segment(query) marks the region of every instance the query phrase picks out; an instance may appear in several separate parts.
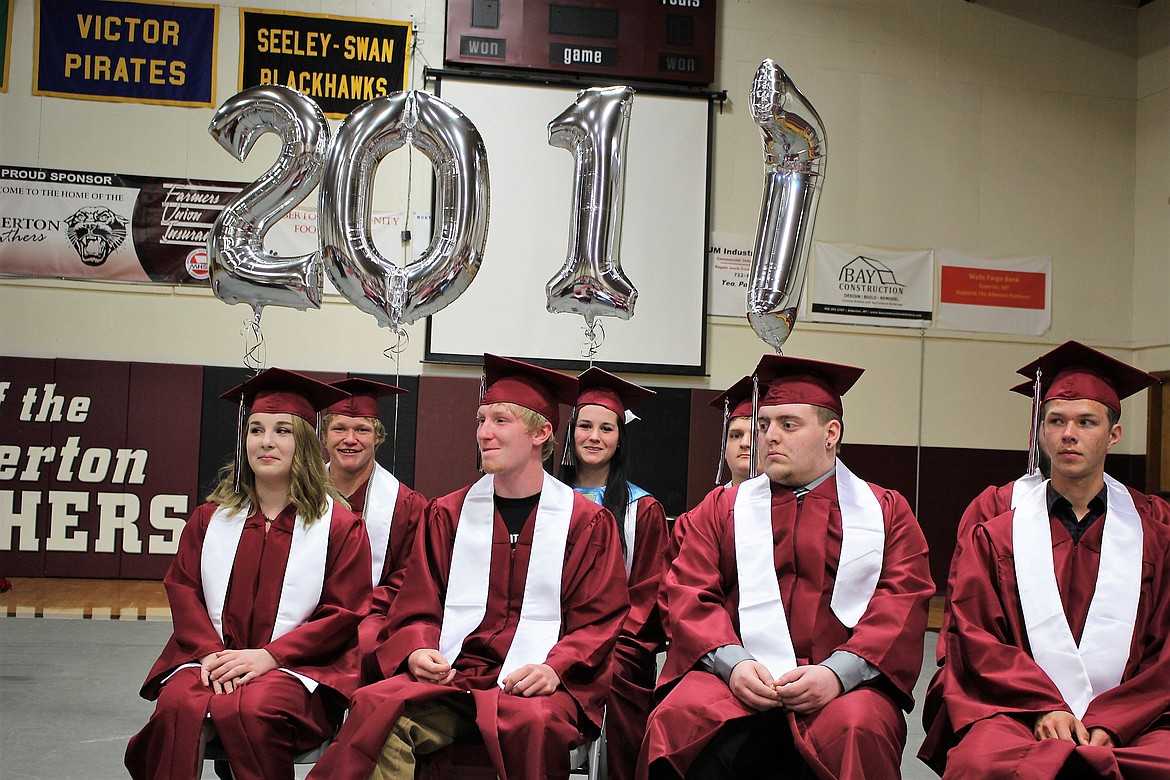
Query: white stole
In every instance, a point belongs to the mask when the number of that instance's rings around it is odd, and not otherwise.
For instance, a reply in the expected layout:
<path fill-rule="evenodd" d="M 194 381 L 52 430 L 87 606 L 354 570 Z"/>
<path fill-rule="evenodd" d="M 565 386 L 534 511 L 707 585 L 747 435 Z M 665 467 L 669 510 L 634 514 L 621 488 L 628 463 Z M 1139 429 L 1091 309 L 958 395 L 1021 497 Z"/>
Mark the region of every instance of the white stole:
<path fill-rule="evenodd" d="M 635 499 L 628 504 L 626 510 L 623 530 L 625 542 L 625 570 L 628 582 L 632 569 L 633 558 L 634 552 L 634 546 L 636 539 L 636 531 L 639 499 Z"/>
<path fill-rule="evenodd" d="M 1015 509 L 1020 499 L 1032 489 L 1046 481 L 1043 476 L 1038 470 L 1030 472 L 1024 476 L 1014 481 L 1012 485 L 1012 493 L 1010 501 L 1010 508 Z"/>
<path fill-rule="evenodd" d="M 372 558 L 372 586 L 377 587 L 381 579 L 388 548 L 394 512 L 400 488 L 400 481 L 390 472 L 375 462 L 366 493 L 365 505 L 361 510 L 370 542 Z"/>
<path fill-rule="evenodd" d="M 330 528 L 334 504 L 333 499 L 327 496 L 325 514 L 307 528 L 300 514 L 296 518 L 275 621 L 270 641 L 274 641 L 304 623 L 318 606 L 323 589 Z M 215 630 L 223 638 L 223 615 L 235 557 L 249 509 L 232 512 L 221 506 L 215 512 L 209 522 L 201 553 L 201 577 L 205 604 Z M 318 684 L 310 678 L 282 667 L 284 671 L 300 679 L 311 692 Z"/>
<path fill-rule="evenodd" d="M 1137 509 L 1127 489 L 1106 473 L 1107 507 L 1102 538 L 1101 555 L 1096 585 L 1079 648 L 1075 642 L 1062 605 L 1054 568 L 1050 522 L 1047 504 L 1047 480 L 1029 491 L 1016 502 L 1012 525 L 1012 537 L 1017 585 L 1032 657 L 1054 683 L 1078 720 L 1095 697 L 1119 684 L 1129 657 L 1141 587 L 1141 552 L 1143 548 L 1143 531 Z"/>
<path fill-rule="evenodd" d="M 796 658 L 776 574 L 771 515 L 771 484 L 766 473 L 739 484 L 734 507 L 735 550 L 739 591 L 739 623 L 743 646 L 777 678 L 796 667 Z M 835 469 L 838 497 L 842 518 L 841 553 L 830 606 L 841 623 L 851 629 L 860 620 L 876 588 L 882 566 L 885 536 L 881 507 L 868 484 L 853 475 L 838 458 Z"/>
<path fill-rule="evenodd" d="M 536 517 L 532 547 L 517 629 L 497 678 L 501 680 L 517 668 L 529 663 L 543 663 L 560 637 L 561 623 L 561 579 L 574 493 L 568 486 L 545 473 Z M 486 614 L 494 524 L 494 478 L 487 473 L 471 487 L 462 506 L 454 543 L 438 651 L 453 664 L 467 636 L 481 624 Z"/>

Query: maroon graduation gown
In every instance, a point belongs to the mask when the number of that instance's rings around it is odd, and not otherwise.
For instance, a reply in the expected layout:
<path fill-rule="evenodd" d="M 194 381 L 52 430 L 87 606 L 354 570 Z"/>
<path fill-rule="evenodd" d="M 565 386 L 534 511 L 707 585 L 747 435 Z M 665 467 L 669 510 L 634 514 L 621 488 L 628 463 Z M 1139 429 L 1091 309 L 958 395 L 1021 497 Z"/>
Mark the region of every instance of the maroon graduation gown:
<path fill-rule="evenodd" d="M 208 714 L 220 737 L 237 780 L 291 776 L 293 754 L 315 746 L 332 733 L 348 698 L 358 687 L 357 627 L 370 604 L 370 558 L 368 538 L 359 518 L 339 503 L 334 503 L 320 603 L 306 622 L 275 640 L 271 639 L 292 538 L 295 510 L 291 504 L 276 519 L 266 535 L 264 517 L 257 511 L 247 519 L 236 552 L 222 620 L 223 640 L 216 631 L 207 612 L 201 577 L 201 555 L 206 532 L 217 505 L 210 502 L 197 507 L 183 530 L 176 556 L 164 579 L 175 631 L 147 677 L 140 695 L 159 702 L 149 722 L 129 743 L 125 761 L 132 777 L 172 780 L 197 777 L 201 729 Z M 230 693 L 217 695 L 200 683 L 198 668 L 183 669 L 163 683 L 175 668 L 225 649 L 265 648 L 281 666 L 305 675 L 321 683 L 311 695 L 297 678 L 275 669 Z"/>
<path fill-rule="evenodd" d="M 391 609 L 376 653 L 386 680 L 364 687 L 353 697 L 347 721 L 310 776 L 330 780 L 365 780 L 371 773 L 384 744 L 406 704 L 446 695 L 473 695 L 478 726 L 496 773 L 506 780 L 531 780 L 568 774 L 568 749 L 599 729 L 602 705 L 611 685 L 614 644 L 629 608 L 624 569 L 615 521 L 607 511 L 575 492 L 562 573 L 562 636 L 544 660 L 561 678 L 561 687 L 550 696 L 523 697 L 503 694 L 496 679 L 516 631 L 532 547 L 535 510 L 512 548 L 506 526 L 496 512 L 485 617 L 465 640 L 453 664 L 457 672 L 451 684 L 443 686 L 415 681 L 406 670 L 408 655 L 420 648 L 438 649 L 449 573 L 461 508 L 469 487 L 430 502 L 406 577 Z"/>
<path fill-rule="evenodd" d="M 957 574 L 956 563 L 975 526 L 1010 509 L 1015 485 L 1014 481 L 1001 486 L 987 486 L 966 508 L 960 520 L 956 533 L 956 545 L 949 565 L 944 604 L 938 640 L 936 644 L 936 668 L 923 699 L 922 721 L 926 736 L 918 754 L 919 758 L 930 765 L 938 745 L 953 739 L 942 699 L 942 667 L 945 662 L 946 638 L 951 626 L 950 603 Z"/>
<path fill-rule="evenodd" d="M 371 609 L 358 627 L 358 641 L 362 667 L 361 671 L 363 685 L 383 679 L 375 655 L 378 637 L 394 599 L 402 583 L 417 529 L 427 506 L 427 501 L 423 495 L 400 483 L 395 503 L 380 581 L 373 591 Z M 362 513 L 370 481 L 368 479 L 347 499 L 354 512 Z"/>
<path fill-rule="evenodd" d="M 656 655 L 664 647 L 665 641 L 657 604 L 660 582 L 665 569 L 669 530 L 662 505 L 650 495 L 638 498 L 637 523 L 631 569 L 628 579 L 630 611 L 623 623 L 616 645 L 613 683 L 606 705 L 606 736 L 608 776 L 614 780 L 632 780 L 647 721 L 657 672 Z"/>
<path fill-rule="evenodd" d="M 830 606 L 841 541 L 841 520 L 834 476 L 807 494 L 799 507 L 790 490 L 773 484 L 771 512 L 777 574 L 798 664 L 822 662 L 838 649 L 853 653 L 877 667 L 882 676 L 836 698 L 818 712 L 804 717 L 788 713 L 789 735 L 776 735 L 778 756 L 789 746 L 822 778 L 895 778 L 906 729 L 901 709 L 912 708 L 912 689 L 919 673 L 929 600 L 935 591 L 929 573 L 926 541 L 908 505 L 899 494 L 870 484 L 882 510 L 886 535 L 882 571 L 875 591 L 861 620 L 851 630 L 840 623 Z M 734 697 L 726 683 L 697 666 L 702 656 L 724 645 L 741 645 L 738 622 L 738 590 L 733 513 L 736 488 L 718 488 L 693 510 L 679 519 L 675 537 L 681 539 L 679 554 L 664 578 L 662 599 L 670 617 L 670 648 L 659 685 L 666 698 L 651 712 L 639 773 L 643 776 L 650 762 L 666 761 L 681 775 L 711 738 L 729 721 L 756 713 Z M 879 746 L 853 742 L 856 724 L 877 723 Z M 784 763 L 777 759 L 779 777 Z"/>
<path fill-rule="evenodd" d="M 952 630 L 947 633 L 947 661 L 941 671 L 944 710 L 940 717 L 948 718 L 948 735 L 922 757 L 947 777 L 1005 777 L 1025 766 L 1027 778 L 1055 778 L 1063 767 L 1082 769 L 1088 777 L 1133 778 L 1170 776 L 1170 647 L 1165 643 L 1170 629 L 1170 508 L 1163 500 L 1131 491 L 1143 528 L 1141 591 L 1129 658 L 1120 685 L 1095 697 L 1081 720 L 1087 728 L 1103 727 L 1116 737 L 1118 748 L 1084 747 L 1056 740 L 1035 740 L 1031 730 L 1037 716 L 1052 710 L 1070 710 L 1055 685 L 1032 658 L 1018 595 L 1012 541 L 1012 510 L 976 526 L 957 561 L 952 607 Z M 1097 581 L 1102 536 L 1109 514 L 1092 524 L 1076 546 L 1060 521 L 1050 519 L 1057 583 L 1073 637 L 1079 642 Z"/>

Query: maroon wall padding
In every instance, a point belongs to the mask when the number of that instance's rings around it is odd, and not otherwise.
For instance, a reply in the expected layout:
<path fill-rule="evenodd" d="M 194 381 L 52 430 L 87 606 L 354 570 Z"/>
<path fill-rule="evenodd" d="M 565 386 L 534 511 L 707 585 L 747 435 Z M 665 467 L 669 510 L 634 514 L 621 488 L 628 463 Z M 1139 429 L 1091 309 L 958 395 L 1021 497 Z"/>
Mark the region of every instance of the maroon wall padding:
<path fill-rule="evenodd" d="M 43 387 L 54 382 L 54 359 L 0 357 L 0 381 L 9 383 L 0 406 L 0 445 L 19 449 L 20 456 L 14 463 L 6 460 L 0 466 L 0 474 L 12 473 L 12 479 L 0 478 L 0 576 L 17 577 L 43 576 L 45 561 L 44 542 L 48 529 L 47 497 L 50 483 L 49 470 L 42 468 L 39 480 L 22 481 L 28 446 L 52 446 L 52 425 L 20 420 L 26 389 Z M 36 519 L 26 526 L 23 518 L 30 516 Z M 29 527 L 36 533 L 30 539 L 28 531 Z M 16 522 L 17 517 L 22 518 L 19 527 Z"/>
<path fill-rule="evenodd" d="M 0 410 L 0 575 L 117 578 L 159 578 L 165 572 L 177 529 L 210 485 L 199 485 L 201 462 L 220 464 L 230 456 L 236 424 L 232 404 L 208 400 L 244 377 L 238 370 L 154 364 L 0 357 L 0 382 L 9 382 Z M 1022 474 L 1027 458 L 1023 451 L 928 447 L 850 444 L 847 427 L 841 458 L 860 478 L 901 492 L 915 510 L 931 550 L 931 567 L 937 589 L 943 589 L 960 517 L 970 501 L 988 485 L 1006 483 Z M 665 388 L 657 411 L 649 400 L 637 432 L 644 440 L 640 452 L 653 452 L 656 445 L 687 454 L 686 462 L 658 458 L 646 487 L 672 500 L 669 515 L 696 505 L 712 488 L 721 451 L 722 415 L 707 404 L 718 394 L 714 390 Z M 430 498 L 442 496 L 477 480 L 475 431 L 480 381 L 477 377 L 418 377 L 414 488 Z M 88 454 L 91 467 L 100 449 L 148 450 L 146 478 L 142 484 L 117 483 L 109 473 L 103 480 L 84 480 L 78 475 Z M 45 386 L 54 384 L 65 414 L 73 397 L 92 398 L 84 422 L 20 420 L 20 416 L 37 416 Z M 134 530 L 101 531 L 99 496 L 115 507 L 125 492 L 140 496 Z M 1145 485 L 1145 455 L 1113 454 L 1107 460 L 1109 474 L 1140 491 Z M 29 447 L 56 447 L 35 480 L 24 481 Z M 70 475 L 61 475 L 62 448 L 71 436 L 80 437 Z M 22 541 L 17 518 L 27 509 L 36 514 L 35 539 Z M 557 471 L 571 409 L 562 406 L 557 448 L 551 468 Z M 311 372 L 327 382 L 344 376 L 333 372 Z M 51 490 L 59 519 L 53 535 Z M 25 396 L 34 389 L 38 398 L 25 409 Z M 214 437 L 214 454 L 200 453 Z M 78 516 L 76 521 L 62 522 L 67 513 Z"/>
<path fill-rule="evenodd" d="M 146 449 L 150 455 L 145 482 L 130 488 L 142 495 L 137 526 L 141 554 L 124 553 L 121 533 L 117 540 L 120 557 L 119 576 L 126 579 L 161 579 L 172 561 L 173 554 L 159 554 L 159 550 L 173 548 L 179 529 L 199 501 L 198 495 L 193 498 L 198 482 L 200 423 L 199 411 L 202 405 L 203 367 L 194 366 L 131 363 L 126 447 Z"/>
<path fill-rule="evenodd" d="M 97 463 L 89 455 L 104 447 L 114 451 L 125 448 L 130 363 L 60 359 L 56 361 L 54 396 L 63 396 L 65 409 L 75 397 L 88 396 L 91 402 L 84 422 L 52 422 L 52 444 L 57 447 L 57 460 L 45 466 L 51 473 L 50 488 L 56 494 L 51 514 L 60 518 L 55 528 L 51 526 L 46 542 L 45 575 L 96 578 L 117 578 L 119 569 L 119 555 L 114 552 L 97 552 L 96 547 L 100 532 L 96 494 L 101 488 L 123 490 L 124 486 L 108 487 L 109 481 L 87 482 L 82 479 L 87 463 Z M 71 436 L 79 437 L 81 454 L 72 465 L 72 479 L 61 479 L 63 448 Z M 69 494 L 76 494 L 78 501 L 74 504 Z"/>
<path fill-rule="evenodd" d="M 710 406 L 710 402 L 721 393 L 717 390 L 694 389 L 691 394 L 689 425 L 690 430 L 686 493 L 687 498 L 686 505 L 688 509 L 695 507 L 716 485 L 715 480 L 723 448 L 722 439 L 722 412 Z M 730 479 L 729 472 L 724 468 L 724 480 Z"/>
<path fill-rule="evenodd" d="M 422 375 L 419 379 L 418 408 L 416 439 L 417 444 L 414 488 L 429 498 L 437 498 L 469 484 L 479 477 L 476 465 L 475 417 L 478 406 L 480 383 L 479 378 L 461 377 L 435 377 Z"/>

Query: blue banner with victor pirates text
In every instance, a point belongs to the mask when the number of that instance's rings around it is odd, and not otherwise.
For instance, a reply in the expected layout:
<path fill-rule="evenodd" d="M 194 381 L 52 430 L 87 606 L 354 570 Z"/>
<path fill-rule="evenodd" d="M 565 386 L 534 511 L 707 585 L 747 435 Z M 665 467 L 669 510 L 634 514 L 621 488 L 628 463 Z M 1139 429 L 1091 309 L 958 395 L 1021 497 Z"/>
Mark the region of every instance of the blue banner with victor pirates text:
<path fill-rule="evenodd" d="M 34 76 L 34 94 L 76 98 L 191 106 L 213 106 L 218 6 L 170 3 L 124 2 L 117 0 L 38 0 L 36 24 L 38 59 Z"/>

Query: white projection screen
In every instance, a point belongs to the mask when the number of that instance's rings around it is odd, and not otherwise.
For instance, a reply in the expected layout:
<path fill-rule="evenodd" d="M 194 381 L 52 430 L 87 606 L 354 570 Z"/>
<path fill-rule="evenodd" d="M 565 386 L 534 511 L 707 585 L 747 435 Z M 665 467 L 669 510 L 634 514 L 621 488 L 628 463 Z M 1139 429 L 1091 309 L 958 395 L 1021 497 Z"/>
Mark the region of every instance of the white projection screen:
<path fill-rule="evenodd" d="M 490 80 L 445 72 L 436 77 L 438 95 L 462 111 L 477 126 L 486 145 L 490 178 L 490 214 L 487 244 L 481 268 L 470 287 L 450 306 L 429 318 L 425 360 L 435 362 L 478 363 L 487 351 L 569 369 L 588 365 L 584 319 L 581 315 L 547 312 L 546 286 L 566 260 L 574 169 L 573 154 L 548 145 L 548 123 L 574 102 L 578 88 Z M 593 363 L 621 371 L 698 375 L 705 372 L 705 245 L 707 236 L 710 101 L 707 96 L 667 96 L 637 93 L 633 101 L 628 132 L 620 256 L 622 268 L 639 293 L 630 319 L 603 317 L 604 338 Z"/>

